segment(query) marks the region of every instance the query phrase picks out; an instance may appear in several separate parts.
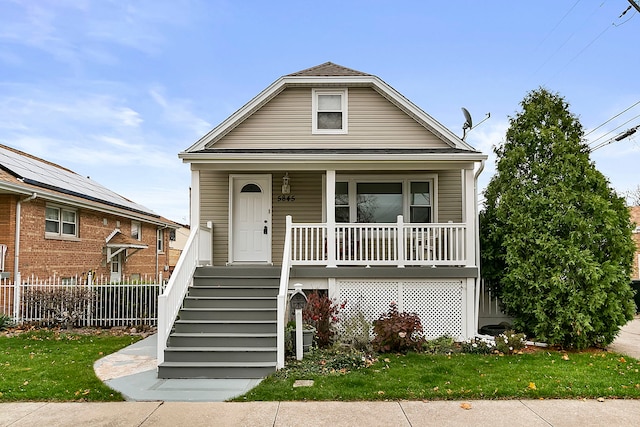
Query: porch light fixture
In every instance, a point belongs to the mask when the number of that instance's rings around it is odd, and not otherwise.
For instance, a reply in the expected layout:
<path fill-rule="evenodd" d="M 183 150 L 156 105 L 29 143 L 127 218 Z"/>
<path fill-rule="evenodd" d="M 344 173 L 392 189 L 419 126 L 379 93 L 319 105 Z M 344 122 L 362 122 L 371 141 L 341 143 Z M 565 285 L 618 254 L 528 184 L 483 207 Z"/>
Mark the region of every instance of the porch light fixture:
<path fill-rule="evenodd" d="M 281 190 L 282 194 L 289 194 L 290 192 L 290 179 L 288 175 L 288 172 L 286 172 L 282 179 L 282 186 Z"/>

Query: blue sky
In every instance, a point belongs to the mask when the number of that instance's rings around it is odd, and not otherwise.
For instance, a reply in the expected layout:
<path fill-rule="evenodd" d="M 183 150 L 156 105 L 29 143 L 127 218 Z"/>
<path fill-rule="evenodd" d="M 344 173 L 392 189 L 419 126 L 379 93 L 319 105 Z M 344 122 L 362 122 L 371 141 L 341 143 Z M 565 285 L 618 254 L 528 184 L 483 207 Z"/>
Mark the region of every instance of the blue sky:
<path fill-rule="evenodd" d="M 491 118 L 468 133 L 467 142 L 493 157 L 491 147 L 503 141 L 509 117 L 515 115 L 526 92 L 542 86 L 565 97 L 596 145 L 640 123 L 640 103 L 604 125 L 597 127 L 640 100 L 638 40 L 640 33 L 640 15 L 633 9 L 619 17 L 630 5 L 627 0 L 455 1 L 356 1 L 124 0 L 0 0 L 0 142 L 62 165 L 90 178 L 172 220 L 188 223 L 189 168 L 176 155 L 281 76 L 329 61 L 378 76 L 457 134 L 462 136 L 462 107 L 468 108 L 477 124 L 490 112 Z M 617 191 L 631 190 L 640 184 L 640 138 L 635 136 L 594 151 L 592 158 Z M 490 161 L 479 183 L 484 188 L 494 170 Z"/>

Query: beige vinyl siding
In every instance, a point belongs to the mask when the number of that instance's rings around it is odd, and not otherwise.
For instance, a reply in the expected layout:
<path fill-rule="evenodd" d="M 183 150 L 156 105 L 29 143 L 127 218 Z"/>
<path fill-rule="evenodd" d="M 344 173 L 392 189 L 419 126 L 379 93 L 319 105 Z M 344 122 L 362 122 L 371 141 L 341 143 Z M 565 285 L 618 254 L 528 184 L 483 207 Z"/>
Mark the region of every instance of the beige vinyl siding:
<path fill-rule="evenodd" d="M 200 225 L 205 226 L 207 221 L 213 221 L 214 227 L 213 231 L 214 235 L 213 255 L 214 265 L 225 265 L 228 261 L 228 227 L 229 173 L 217 171 L 200 171 Z"/>
<path fill-rule="evenodd" d="M 281 196 L 282 177 L 285 171 L 273 173 L 273 194 L 272 225 L 273 229 L 272 256 L 274 264 L 281 264 L 283 251 L 286 215 L 291 215 L 294 223 L 322 223 L 322 182 L 323 178 L 321 172 L 289 172 L 291 187 L 290 196 L 295 196 L 295 201 L 278 201 L 278 196 Z"/>
<path fill-rule="evenodd" d="M 445 223 L 449 221 L 458 222 L 462 222 L 462 200 L 461 171 L 459 170 L 438 171 L 438 222 Z"/>
<path fill-rule="evenodd" d="M 312 88 L 287 88 L 225 136 L 215 143 L 215 148 L 383 148 L 447 148 L 447 145 L 405 113 L 371 88 L 348 88 L 348 125 L 349 133 L 345 135 L 312 135 Z"/>
<path fill-rule="evenodd" d="M 294 223 L 322 223 L 323 171 L 306 172 L 302 171 L 289 171 L 291 191 L 289 196 L 295 196 L 295 201 L 277 201 L 281 193 L 282 177 L 286 171 L 274 171 L 272 175 L 272 260 L 275 265 L 281 264 L 284 240 L 286 215 L 291 215 Z M 214 265 L 225 265 L 228 261 L 229 171 L 200 171 L 200 195 L 201 225 L 205 225 L 207 221 L 214 221 Z M 438 171 L 438 222 L 462 222 L 461 170 L 449 170 L 447 171 Z M 381 177 L 393 173 L 380 173 Z"/>

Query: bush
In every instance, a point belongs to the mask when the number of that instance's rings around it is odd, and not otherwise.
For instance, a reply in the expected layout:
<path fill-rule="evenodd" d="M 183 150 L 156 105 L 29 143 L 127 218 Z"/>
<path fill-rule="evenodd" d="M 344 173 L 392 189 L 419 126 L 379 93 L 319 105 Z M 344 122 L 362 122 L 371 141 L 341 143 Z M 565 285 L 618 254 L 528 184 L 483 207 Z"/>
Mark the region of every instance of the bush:
<path fill-rule="evenodd" d="M 422 346 L 422 350 L 427 353 L 434 354 L 448 354 L 453 352 L 457 350 L 455 340 L 451 337 L 446 335 L 430 340 L 425 340 Z"/>
<path fill-rule="evenodd" d="M 511 354 L 516 353 L 526 347 L 526 338 L 525 334 L 521 333 L 516 333 L 512 330 L 509 330 L 499 335 L 495 339 L 496 349 L 500 352 L 506 354 Z"/>
<path fill-rule="evenodd" d="M 493 353 L 496 349 L 496 343 L 492 339 L 478 338 L 471 338 L 473 339 L 466 340 L 461 343 L 461 352 L 469 354 L 489 354 Z"/>
<path fill-rule="evenodd" d="M 394 352 L 405 353 L 410 350 L 419 351 L 424 340 L 422 336 L 423 330 L 419 316 L 414 313 L 399 312 L 396 302 L 391 301 L 388 312 L 381 314 L 379 318 L 373 322 L 373 327 L 375 336 L 372 342 L 374 350 L 380 352 Z"/>
<path fill-rule="evenodd" d="M 28 307 L 43 319 L 40 321 L 46 326 L 60 325 L 69 329 L 75 325 L 86 316 L 91 303 L 93 299 L 93 292 L 83 287 L 71 287 L 67 288 L 45 289 L 26 289 L 24 292 L 23 301 L 24 305 L 23 312 L 29 313 Z"/>
<path fill-rule="evenodd" d="M 340 304 L 337 303 L 331 299 L 324 293 L 314 291 L 308 295 L 307 303 L 302 313 L 304 323 L 312 326 L 316 329 L 315 342 L 319 348 L 327 348 L 333 343 L 336 332 L 333 324 L 339 321 L 338 313 L 346 306 L 346 301 Z"/>
<path fill-rule="evenodd" d="M 1 314 L 0 317 L 0 330 L 4 330 L 9 328 L 9 327 L 13 326 L 13 320 L 11 316 L 5 314 Z"/>
<path fill-rule="evenodd" d="M 338 338 L 340 342 L 356 350 L 368 352 L 372 351 L 372 349 L 370 333 L 372 325 L 365 317 L 361 311 L 357 311 L 356 313 L 341 321 L 343 331 Z"/>

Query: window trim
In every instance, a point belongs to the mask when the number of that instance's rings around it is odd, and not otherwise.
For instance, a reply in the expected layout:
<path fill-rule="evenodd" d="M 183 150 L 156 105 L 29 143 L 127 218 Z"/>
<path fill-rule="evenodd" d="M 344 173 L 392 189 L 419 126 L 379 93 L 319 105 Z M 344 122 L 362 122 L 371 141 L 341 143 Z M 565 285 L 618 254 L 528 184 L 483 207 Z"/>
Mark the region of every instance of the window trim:
<path fill-rule="evenodd" d="M 349 219 L 357 219 L 357 183 L 393 183 L 402 182 L 402 194 L 403 204 L 402 213 L 405 224 L 410 221 L 410 199 L 411 195 L 410 182 L 430 182 L 431 212 L 431 223 L 438 223 L 438 174 L 419 174 L 411 176 L 395 174 L 391 175 L 336 175 L 335 182 L 348 182 L 349 206 Z M 326 202 L 323 197 L 323 222 L 326 222 Z M 326 179 L 326 174 L 323 183 L 323 193 L 325 193 Z"/>
<path fill-rule="evenodd" d="M 142 223 L 139 221 L 132 220 L 131 223 L 131 233 L 130 233 L 132 238 L 137 240 L 138 241 L 142 241 Z M 138 225 L 137 226 L 138 233 L 137 237 L 134 237 L 133 234 L 134 224 Z"/>
<path fill-rule="evenodd" d="M 348 134 L 348 89 L 344 88 L 345 89 L 312 89 L 312 134 Z M 319 95 L 340 95 L 341 97 L 342 129 L 318 129 L 318 99 Z"/>
<path fill-rule="evenodd" d="M 71 208 L 65 206 L 52 204 L 47 204 L 45 207 L 45 238 L 67 239 L 74 240 L 79 238 L 79 214 L 77 209 Z M 47 231 L 46 226 L 47 222 L 52 220 L 48 219 L 46 213 L 50 209 L 54 209 L 58 211 L 58 221 L 57 219 L 58 228 L 58 232 Z M 69 222 L 63 220 L 63 212 L 73 213 L 74 217 L 74 234 L 64 233 L 64 224 L 72 224 Z"/>
<path fill-rule="evenodd" d="M 164 253 L 164 230 L 163 228 L 159 228 L 158 230 L 157 228 L 156 239 L 156 247 L 157 253 Z"/>

